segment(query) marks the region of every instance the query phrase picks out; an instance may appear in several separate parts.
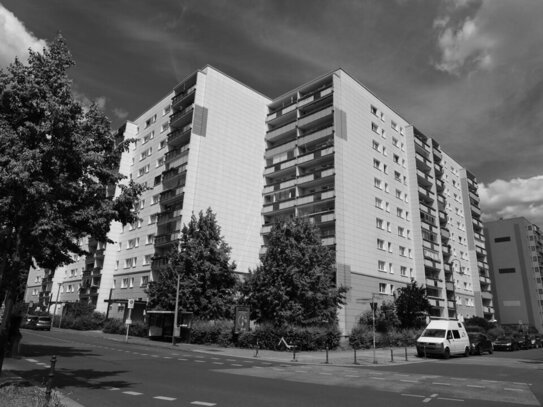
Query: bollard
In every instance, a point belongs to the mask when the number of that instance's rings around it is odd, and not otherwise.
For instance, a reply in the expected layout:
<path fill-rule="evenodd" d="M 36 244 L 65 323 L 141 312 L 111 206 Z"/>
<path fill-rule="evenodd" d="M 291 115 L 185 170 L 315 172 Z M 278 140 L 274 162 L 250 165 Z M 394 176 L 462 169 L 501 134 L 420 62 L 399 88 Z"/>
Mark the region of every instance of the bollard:
<path fill-rule="evenodd" d="M 51 359 L 50 367 L 50 371 L 48 375 L 48 379 L 47 381 L 45 397 L 47 404 L 49 403 L 51 397 L 52 387 L 54 375 L 56 361 L 56 357 L 54 354 Z"/>
<path fill-rule="evenodd" d="M 328 364 L 329 362 L 329 350 L 328 346 L 325 347 L 326 355 L 326 359 L 325 364 Z"/>
<path fill-rule="evenodd" d="M 408 361 L 408 359 L 407 346 L 405 346 L 405 361 Z"/>
<path fill-rule="evenodd" d="M 357 359 L 356 348 L 353 348 L 354 352 L 354 359 L 353 364 L 357 364 L 355 365 L 360 364 L 357 361 Z"/>
<path fill-rule="evenodd" d="M 391 360 L 389 361 L 394 362 L 393 350 L 391 347 L 390 352 L 391 356 Z"/>
<path fill-rule="evenodd" d="M 294 362 L 298 361 L 296 359 L 296 345 L 292 345 L 293 353 L 293 357 L 292 361 Z"/>
<path fill-rule="evenodd" d="M 254 357 L 258 357 L 259 349 L 259 342 L 257 339 L 255 347 L 255 353 Z"/>

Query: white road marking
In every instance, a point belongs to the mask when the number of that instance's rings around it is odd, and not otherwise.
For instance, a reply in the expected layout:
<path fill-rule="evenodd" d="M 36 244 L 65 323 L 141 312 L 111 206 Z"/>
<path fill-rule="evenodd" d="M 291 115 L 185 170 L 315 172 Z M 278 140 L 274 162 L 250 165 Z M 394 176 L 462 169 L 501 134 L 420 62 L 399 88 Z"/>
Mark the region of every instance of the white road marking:
<path fill-rule="evenodd" d="M 361 376 L 357 375 L 345 375 L 345 377 L 355 378 L 359 378 Z"/>
<path fill-rule="evenodd" d="M 120 388 L 112 387 L 108 388 L 105 389 L 112 391 L 116 391 L 120 390 Z"/>
<path fill-rule="evenodd" d="M 385 380 L 385 378 L 377 377 L 370 377 L 371 379 L 380 380 Z"/>
<path fill-rule="evenodd" d="M 156 397 L 152 397 L 155 399 L 167 401 L 172 401 L 176 400 L 176 398 L 161 396 L 154 396 Z"/>
<path fill-rule="evenodd" d="M 520 392 L 524 391 L 523 389 L 511 388 L 504 388 L 504 390 L 509 391 L 516 391 Z"/>
<path fill-rule="evenodd" d="M 163 357 L 163 359 L 172 359 L 172 357 L 168 357 L 167 356 Z"/>
<path fill-rule="evenodd" d="M 32 359 L 25 359 L 26 361 L 36 363 L 38 362 L 38 360 Z"/>
<path fill-rule="evenodd" d="M 419 382 L 416 380 L 400 379 L 401 382 L 417 383 Z"/>
<path fill-rule="evenodd" d="M 238 364 L 231 364 L 231 366 L 243 367 L 242 366 L 244 365 Z"/>
<path fill-rule="evenodd" d="M 213 403 L 198 401 L 194 401 L 189 404 L 205 406 L 215 406 L 216 404 L 217 403 Z"/>
<path fill-rule="evenodd" d="M 431 384 L 438 385 L 449 386 L 452 384 L 446 383 L 434 382 Z"/>
<path fill-rule="evenodd" d="M 194 362 L 200 363 L 204 363 L 207 361 L 203 360 L 194 360 Z"/>
<path fill-rule="evenodd" d="M 188 359 L 183 358 L 179 358 L 176 360 L 183 361 L 187 361 Z"/>
<path fill-rule="evenodd" d="M 424 398 L 426 397 L 421 395 L 407 394 L 400 394 L 403 396 L 415 397 L 420 398 Z"/>
<path fill-rule="evenodd" d="M 437 397 L 438 400 L 455 401 L 463 402 L 465 400 L 461 399 L 447 398 Z"/>
<path fill-rule="evenodd" d="M 212 364 L 221 365 L 225 364 L 222 362 L 212 362 Z"/>
<path fill-rule="evenodd" d="M 329 373 L 321 372 L 318 374 L 323 375 L 328 375 L 329 376 L 333 374 L 331 373 Z"/>
<path fill-rule="evenodd" d="M 309 371 L 301 370 L 296 370 L 293 372 L 300 373 L 306 373 Z"/>
<path fill-rule="evenodd" d="M 467 387 L 478 388 L 486 388 L 486 386 L 474 385 L 467 385 Z"/>
<path fill-rule="evenodd" d="M 123 394 L 131 395 L 136 396 L 142 395 L 143 393 L 131 391 L 124 391 Z"/>

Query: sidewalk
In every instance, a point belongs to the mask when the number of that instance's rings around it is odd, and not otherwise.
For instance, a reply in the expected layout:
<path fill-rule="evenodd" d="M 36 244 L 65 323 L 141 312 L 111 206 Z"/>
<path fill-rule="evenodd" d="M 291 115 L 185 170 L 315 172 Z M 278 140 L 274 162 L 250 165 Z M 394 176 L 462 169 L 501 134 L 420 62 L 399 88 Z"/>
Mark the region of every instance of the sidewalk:
<path fill-rule="evenodd" d="M 415 347 L 376 348 L 375 353 L 375 364 L 373 349 L 360 349 L 356 351 L 356 365 L 355 361 L 355 353 L 353 349 L 341 350 L 329 350 L 328 355 L 328 363 L 326 363 L 326 351 L 297 351 L 295 354 L 291 351 L 260 350 L 243 348 L 223 347 L 215 345 L 201 345 L 182 343 L 173 346 L 170 342 L 152 341 L 146 338 L 129 337 L 129 343 L 143 346 L 165 348 L 180 350 L 189 350 L 198 352 L 253 359 L 257 359 L 285 363 L 320 364 L 338 366 L 376 366 L 397 365 L 409 363 L 419 363 L 427 360 L 417 357 Z M 125 337 L 121 335 L 111 334 L 105 334 L 99 331 L 93 331 L 93 335 L 102 337 L 107 340 L 124 343 Z"/>

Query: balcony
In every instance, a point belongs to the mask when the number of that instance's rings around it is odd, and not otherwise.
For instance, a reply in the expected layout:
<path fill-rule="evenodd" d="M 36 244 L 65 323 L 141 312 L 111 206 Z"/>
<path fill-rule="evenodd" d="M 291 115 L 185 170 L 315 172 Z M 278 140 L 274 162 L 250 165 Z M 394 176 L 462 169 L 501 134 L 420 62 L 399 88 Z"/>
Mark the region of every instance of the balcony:
<path fill-rule="evenodd" d="M 290 122 L 272 130 L 268 131 L 265 137 L 265 140 L 270 143 L 277 144 L 282 144 L 285 142 L 295 139 L 296 135 L 296 120 Z"/>
<path fill-rule="evenodd" d="M 179 231 L 171 234 L 156 235 L 154 242 L 155 247 L 160 247 L 168 245 L 177 244 L 177 243 L 179 239 L 180 235 Z"/>
<path fill-rule="evenodd" d="M 312 149 L 310 145 L 312 143 L 316 143 L 320 139 L 324 139 L 322 143 L 327 143 L 328 147 L 334 140 L 329 140 L 333 134 L 333 127 L 328 122 L 323 126 L 318 126 L 306 132 L 300 136 L 297 143 L 300 147 L 305 146 L 306 153 L 307 151 Z"/>
<path fill-rule="evenodd" d="M 186 155 L 189 150 L 189 144 L 186 144 L 182 146 L 183 147 L 173 149 L 173 150 L 167 152 L 164 157 L 166 163 L 170 163 L 177 158 Z"/>
<path fill-rule="evenodd" d="M 493 299 L 493 295 L 492 295 L 491 291 L 481 291 L 481 295 L 483 299 L 487 299 L 489 300 Z"/>
<path fill-rule="evenodd" d="M 170 117 L 170 128 L 181 128 L 186 125 L 190 124 L 192 121 L 192 116 L 194 109 L 194 105 L 189 105 L 188 107 L 178 112 L 173 113 Z"/>
<path fill-rule="evenodd" d="M 164 212 L 159 213 L 158 218 L 157 225 L 162 225 L 175 221 L 179 221 L 181 218 L 181 209 L 179 209 L 174 211 Z"/>
<path fill-rule="evenodd" d="M 185 175 L 187 167 L 185 163 L 184 165 L 177 167 L 172 168 L 167 170 L 163 172 L 162 184 L 165 189 L 172 189 L 176 187 L 180 186 L 181 177 Z"/>
<path fill-rule="evenodd" d="M 416 152 L 416 160 L 417 168 L 426 173 L 430 171 L 432 162 L 420 154 Z"/>
<path fill-rule="evenodd" d="M 151 264 L 151 269 L 154 273 L 155 272 L 166 270 L 169 266 L 169 262 L 167 257 L 156 257 L 158 258 L 153 258 Z"/>
<path fill-rule="evenodd" d="M 435 196 L 434 193 L 429 190 L 428 190 L 421 187 L 418 188 L 419 196 L 420 200 L 428 204 L 432 204 Z"/>
<path fill-rule="evenodd" d="M 431 187 L 433 184 L 433 177 L 418 169 L 417 170 L 417 174 L 418 184 L 422 186 Z"/>
<path fill-rule="evenodd" d="M 472 215 L 477 218 L 480 218 L 481 216 L 481 210 L 477 207 L 472 205 L 471 208 Z"/>
<path fill-rule="evenodd" d="M 279 125 L 287 121 L 290 121 L 296 118 L 296 114 L 295 114 L 297 106 L 294 100 L 292 103 L 284 106 L 267 115 L 266 123 L 274 126 Z"/>
<path fill-rule="evenodd" d="M 441 161 L 442 159 L 442 154 L 440 150 L 435 148 L 434 148 L 433 152 L 434 156 L 434 161 Z"/>
<path fill-rule="evenodd" d="M 440 224 L 442 225 L 446 225 L 448 220 L 448 216 L 447 215 L 444 211 L 440 210 L 439 213 Z"/>
<path fill-rule="evenodd" d="M 449 281 L 447 281 L 446 284 L 446 290 L 449 291 L 450 291 L 454 292 L 455 290 L 454 283 Z"/>
<path fill-rule="evenodd" d="M 446 228 L 441 228 L 441 235 L 442 239 L 448 240 L 450 237 L 450 233 L 448 229 Z"/>
<path fill-rule="evenodd" d="M 436 175 L 442 175 L 443 173 L 443 168 L 440 164 L 436 163 L 434 163 L 434 167 L 435 169 Z"/>
<path fill-rule="evenodd" d="M 160 203 L 165 206 L 170 205 L 176 202 L 181 201 L 183 200 L 184 196 L 184 186 L 173 189 L 170 189 L 161 193 L 160 196 Z"/>
<path fill-rule="evenodd" d="M 181 102 L 187 99 L 195 93 L 196 89 L 196 85 L 192 86 L 186 90 L 180 93 L 175 95 L 172 99 L 172 108 L 176 108 L 177 106 L 181 104 Z"/>
<path fill-rule="evenodd" d="M 192 130 L 192 128 L 190 125 L 183 128 L 174 130 L 168 134 L 168 144 L 172 147 L 180 145 L 184 145 L 189 143 Z"/>
<path fill-rule="evenodd" d="M 298 120 L 298 127 L 302 129 L 310 127 L 322 122 L 323 125 L 324 122 L 332 119 L 333 109 L 332 105 L 316 112 L 314 112 L 308 115 L 303 117 Z"/>

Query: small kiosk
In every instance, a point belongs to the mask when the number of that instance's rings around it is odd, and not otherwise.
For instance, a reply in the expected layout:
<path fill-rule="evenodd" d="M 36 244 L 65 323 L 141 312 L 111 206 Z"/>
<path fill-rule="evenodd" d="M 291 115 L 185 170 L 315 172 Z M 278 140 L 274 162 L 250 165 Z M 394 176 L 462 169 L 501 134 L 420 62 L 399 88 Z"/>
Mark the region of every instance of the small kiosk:
<path fill-rule="evenodd" d="M 164 340 L 171 339 L 174 332 L 174 311 L 151 310 L 147 312 L 149 331 L 148 335 L 151 340 Z M 187 312 L 183 311 L 178 314 L 178 323 L 179 325 L 175 333 L 176 337 L 182 339 L 180 340 L 188 341 L 190 337 L 190 331 L 192 326 L 193 314 L 192 312 Z"/>

